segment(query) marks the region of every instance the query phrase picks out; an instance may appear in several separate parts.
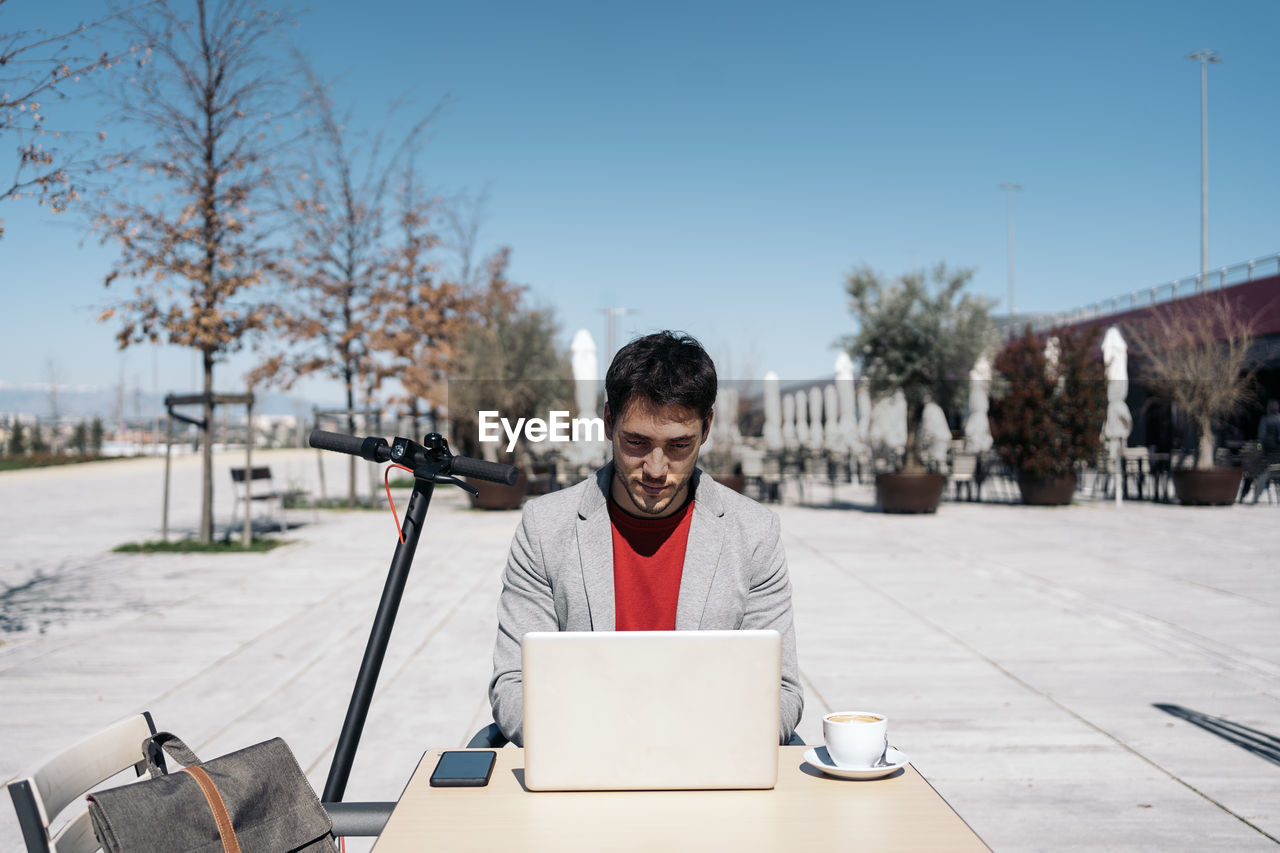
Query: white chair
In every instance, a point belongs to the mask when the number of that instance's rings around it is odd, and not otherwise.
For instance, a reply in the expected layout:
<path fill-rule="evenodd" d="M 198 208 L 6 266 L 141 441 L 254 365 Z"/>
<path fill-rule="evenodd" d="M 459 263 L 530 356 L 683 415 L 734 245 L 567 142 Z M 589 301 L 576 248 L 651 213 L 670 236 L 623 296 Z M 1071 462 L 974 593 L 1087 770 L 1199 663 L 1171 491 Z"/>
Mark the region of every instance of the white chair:
<path fill-rule="evenodd" d="M 84 802 L 84 795 L 105 781 L 132 768 L 137 776 L 146 773 L 146 763 L 142 748 L 143 741 L 156 732 L 149 712 L 144 712 L 124 719 L 84 739 L 50 759 L 29 775 L 16 778 L 6 785 L 12 798 L 28 853 L 90 853 L 99 849 Z M 63 814 L 74 802 L 82 806 L 77 813 Z"/>
<path fill-rule="evenodd" d="M 1127 446 L 1122 449 L 1124 469 L 1124 481 L 1123 488 L 1127 497 L 1127 485 L 1130 478 L 1135 481 L 1138 499 L 1143 499 L 1145 482 L 1150 472 L 1150 466 L 1149 447 L 1131 447 Z"/>
<path fill-rule="evenodd" d="M 1115 461 L 1104 445 L 1100 450 L 1090 466 L 1092 473 L 1089 492 L 1091 499 L 1106 498 L 1113 483 L 1113 477 L 1115 470 Z"/>
<path fill-rule="evenodd" d="M 974 498 L 974 490 L 976 484 L 978 501 L 981 501 L 981 486 L 977 479 L 978 471 L 978 454 L 961 451 L 954 451 L 952 455 L 949 476 L 950 481 L 954 487 L 955 499 L 959 499 L 961 486 L 965 487 L 967 497 L 971 502 Z"/>
<path fill-rule="evenodd" d="M 859 484 L 866 482 L 866 477 L 872 473 L 873 465 L 873 458 L 869 449 L 864 447 L 859 449 L 854 453 L 853 458 L 857 480 Z"/>
<path fill-rule="evenodd" d="M 764 468 L 764 455 L 763 451 L 748 447 L 743 447 L 740 455 L 741 473 L 744 478 L 746 488 L 760 500 L 764 500 L 765 491 L 763 482 Z"/>

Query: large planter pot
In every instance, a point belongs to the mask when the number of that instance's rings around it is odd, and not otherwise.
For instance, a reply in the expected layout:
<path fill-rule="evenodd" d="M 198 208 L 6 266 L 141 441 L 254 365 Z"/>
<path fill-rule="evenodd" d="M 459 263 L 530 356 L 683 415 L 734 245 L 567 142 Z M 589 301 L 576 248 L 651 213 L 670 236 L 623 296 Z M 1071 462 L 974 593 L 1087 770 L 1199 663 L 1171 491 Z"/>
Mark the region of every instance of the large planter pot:
<path fill-rule="evenodd" d="M 557 466 L 555 462 L 536 463 L 531 466 L 531 477 L 528 483 L 527 496 L 537 496 L 547 494 L 559 488 Z"/>
<path fill-rule="evenodd" d="M 466 483 L 478 491 L 478 495 L 469 495 L 471 506 L 475 508 L 494 510 L 509 510 L 518 508 L 525 496 L 528 489 L 528 480 L 523 469 L 520 469 L 518 479 L 512 486 L 466 477 Z"/>
<path fill-rule="evenodd" d="M 1176 496 L 1183 505 L 1229 505 L 1235 502 L 1243 475 L 1243 468 L 1214 468 L 1205 470 L 1187 469 L 1180 469 L 1170 472 Z"/>
<path fill-rule="evenodd" d="M 945 475 L 934 473 L 882 473 L 876 475 L 876 499 L 884 513 L 934 513 L 937 509 L 947 482 Z"/>
<path fill-rule="evenodd" d="M 713 479 L 718 483 L 739 493 L 744 493 L 746 484 L 746 476 L 737 474 L 727 474 L 725 475 L 713 475 Z"/>
<path fill-rule="evenodd" d="M 1030 475 L 1019 474 L 1017 480 L 1023 503 L 1028 505 L 1047 506 L 1070 505 L 1077 483 L 1074 472 L 1060 477 L 1041 477 Z"/>

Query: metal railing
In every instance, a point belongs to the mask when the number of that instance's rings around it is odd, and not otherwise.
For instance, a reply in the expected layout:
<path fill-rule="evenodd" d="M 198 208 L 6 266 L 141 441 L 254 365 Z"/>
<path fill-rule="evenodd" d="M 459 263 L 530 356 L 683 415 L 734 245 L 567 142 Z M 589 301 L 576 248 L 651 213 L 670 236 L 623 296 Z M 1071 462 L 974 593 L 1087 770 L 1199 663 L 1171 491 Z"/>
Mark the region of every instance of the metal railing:
<path fill-rule="evenodd" d="M 1206 275 L 1197 275 L 1164 283 L 1098 302 L 1070 311 L 1040 316 L 1032 327 L 1036 331 L 1073 324 L 1182 298 L 1266 277 L 1280 274 L 1280 252 L 1212 271 Z"/>

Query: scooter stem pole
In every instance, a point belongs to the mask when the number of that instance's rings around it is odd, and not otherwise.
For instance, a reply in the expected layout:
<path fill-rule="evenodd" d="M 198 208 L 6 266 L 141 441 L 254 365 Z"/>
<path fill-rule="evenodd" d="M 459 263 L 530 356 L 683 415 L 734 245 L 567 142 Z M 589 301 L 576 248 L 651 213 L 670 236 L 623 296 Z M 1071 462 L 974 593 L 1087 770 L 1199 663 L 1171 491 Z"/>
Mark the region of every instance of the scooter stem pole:
<path fill-rule="evenodd" d="M 337 745 L 322 797 L 323 802 L 341 802 L 374 692 L 434 488 L 433 482 L 416 479 L 402 526 L 403 541 L 396 548 Z"/>

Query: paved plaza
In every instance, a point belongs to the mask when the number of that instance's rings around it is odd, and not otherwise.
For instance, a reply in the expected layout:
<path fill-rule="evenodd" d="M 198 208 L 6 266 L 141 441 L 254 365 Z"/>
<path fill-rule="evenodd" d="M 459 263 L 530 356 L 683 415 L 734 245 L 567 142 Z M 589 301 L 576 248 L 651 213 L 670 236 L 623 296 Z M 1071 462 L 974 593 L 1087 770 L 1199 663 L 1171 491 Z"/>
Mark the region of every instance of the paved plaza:
<path fill-rule="evenodd" d="M 869 486 L 808 487 L 807 502 L 778 506 L 792 576 L 806 709 L 799 733 L 809 743 L 821 742 L 820 717 L 829 709 L 871 709 L 889 715 L 891 740 L 994 850 L 1264 850 L 1280 837 L 1280 505 L 1195 508 L 1140 502 L 1085 501 L 1064 509 L 947 501 L 936 516 L 888 516 L 873 511 Z M 163 462 L 136 459 L 0 474 L 0 780 L 7 780 L 57 749 L 124 715 L 146 709 L 206 758 L 277 735 L 287 739 L 317 789 L 322 788 L 396 538 L 390 512 L 290 510 L 289 545 L 262 555 L 167 555 L 112 554 L 119 543 L 159 538 Z M 471 511 L 456 489 L 437 490 L 347 791 L 349 800 L 395 800 L 424 748 L 460 745 L 489 719 L 486 693 L 502 564 L 518 514 Z M 270 464 L 280 485 L 320 490 L 320 461 L 312 450 L 256 452 L 254 464 Z M 175 461 L 171 526 L 181 534 L 197 524 L 198 459 L 188 456 Z M 243 458 L 229 453 L 216 460 L 217 520 L 224 526 L 233 511 L 227 468 Z M 11 806 L 0 804 L 0 853 L 23 849 Z M 330 455 L 322 464 L 329 495 L 346 488 L 346 459 Z M 369 492 L 369 471 L 361 462 L 360 492 Z"/>

